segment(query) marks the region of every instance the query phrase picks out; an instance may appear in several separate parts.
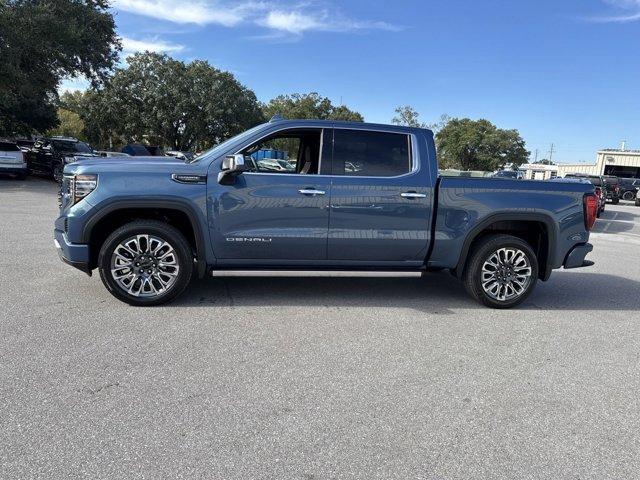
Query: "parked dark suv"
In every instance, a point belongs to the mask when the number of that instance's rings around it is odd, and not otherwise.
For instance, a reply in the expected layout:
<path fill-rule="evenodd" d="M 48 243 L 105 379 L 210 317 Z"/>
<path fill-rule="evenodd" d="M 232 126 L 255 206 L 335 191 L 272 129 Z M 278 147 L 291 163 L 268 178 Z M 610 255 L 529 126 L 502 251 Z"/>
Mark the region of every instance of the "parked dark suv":
<path fill-rule="evenodd" d="M 640 179 L 632 178 L 619 178 L 620 196 L 623 200 L 630 201 L 635 201 L 637 191 L 640 189 Z"/>
<path fill-rule="evenodd" d="M 40 139 L 36 141 L 32 149 L 26 154 L 27 160 L 27 166 L 30 173 L 43 175 L 54 178 L 59 183 L 62 179 L 62 174 L 64 167 L 67 163 L 72 163 L 80 158 L 97 156 L 89 145 L 74 138 L 58 137 Z"/>
<path fill-rule="evenodd" d="M 617 176 L 604 175 L 603 178 L 605 186 L 606 192 L 606 200 L 610 200 L 614 205 L 619 203 L 620 197 L 619 193 L 620 191 L 619 184 L 619 180 Z"/>

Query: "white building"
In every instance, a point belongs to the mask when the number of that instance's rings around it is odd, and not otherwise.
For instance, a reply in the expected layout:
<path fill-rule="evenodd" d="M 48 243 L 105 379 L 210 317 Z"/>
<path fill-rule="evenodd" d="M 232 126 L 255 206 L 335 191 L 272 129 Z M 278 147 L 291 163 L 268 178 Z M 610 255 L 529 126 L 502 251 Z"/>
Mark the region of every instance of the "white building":
<path fill-rule="evenodd" d="M 523 164 L 518 167 L 518 170 L 523 173 L 523 179 L 542 180 L 547 180 L 558 176 L 558 165 L 530 164 Z"/>
<path fill-rule="evenodd" d="M 640 178 L 640 150 L 626 150 L 623 142 L 621 149 L 606 149 L 598 151 L 595 164 L 558 164 L 558 176 L 562 177 L 569 173 L 583 173 L 595 175 L 614 175 L 619 177 L 636 178 Z"/>

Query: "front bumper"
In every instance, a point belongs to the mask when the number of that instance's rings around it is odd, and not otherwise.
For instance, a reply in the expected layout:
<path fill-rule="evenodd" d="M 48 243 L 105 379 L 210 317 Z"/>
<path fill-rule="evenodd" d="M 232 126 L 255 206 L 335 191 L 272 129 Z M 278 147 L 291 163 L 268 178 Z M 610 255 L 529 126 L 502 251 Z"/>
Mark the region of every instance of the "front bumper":
<path fill-rule="evenodd" d="M 89 249 L 89 245 L 79 244 L 74 244 L 69 242 L 65 233 L 62 230 L 54 229 L 54 243 L 58 252 L 60 259 L 64 262 L 90 275 L 91 275 Z"/>
<path fill-rule="evenodd" d="M 589 243 L 585 243 L 583 244 L 579 244 L 573 247 L 567 255 L 563 264 L 564 268 L 567 269 L 585 267 L 591 266 L 595 263 L 585 259 L 586 255 L 593 250 L 593 246 Z"/>

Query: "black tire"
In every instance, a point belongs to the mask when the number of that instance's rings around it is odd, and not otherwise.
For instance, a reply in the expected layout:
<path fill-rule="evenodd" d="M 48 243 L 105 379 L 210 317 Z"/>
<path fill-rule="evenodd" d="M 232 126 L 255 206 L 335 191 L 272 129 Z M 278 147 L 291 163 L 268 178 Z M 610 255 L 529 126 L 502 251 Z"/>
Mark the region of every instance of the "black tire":
<path fill-rule="evenodd" d="M 623 200 L 629 201 L 633 201 L 635 198 L 635 193 L 630 191 L 626 191 L 623 195 Z"/>
<path fill-rule="evenodd" d="M 18 174 L 14 177 L 18 180 L 22 181 L 26 179 L 26 174 L 22 173 L 23 174 Z"/>
<path fill-rule="evenodd" d="M 635 202 L 635 206 L 640 206 L 640 199 L 636 199 Z"/>
<path fill-rule="evenodd" d="M 529 296 L 535 287 L 538 277 L 538 260 L 530 245 L 518 237 L 502 234 L 497 234 L 485 237 L 472 247 L 463 274 L 463 282 L 467 291 L 475 300 L 488 307 L 500 309 L 510 308 L 519 304 Z M 516 249 L 523 253 L 531 270 L 528 282 L 519 294 L 513 297 L 502 300 L 492 297 L 482 286 L 483 265 L 499 250 L 504 248 Z"/>
<path fill-rule="evenodd" d="M 615 205 L 619 204 L 619 197 L 617 197 L 612 199 L 612 204 Z"/>
<path fill-rule="evenodd" d="M 100 250 L 98 260 L 98 267 L 102 282 L 112 295 L 124 302 L 134 306 L 151 306 L 163 304 L 170 302 L 182 293 L 190 282 L 193 272 L 194 258 L 191 247 L 185 237 L 174 227 L 164 222 L 152 220 L 138 220 L 127 224 L 115 230 L 105 241 Z M 111 273 L 111 264 L 114 251 L 120 243 L 135 235 L 150 235 L 168 243 L 173 248 L 179 268 L 175 280 L 164 292 L 151 296 L 137 296 L 129 293 L 116 281 Z"/>

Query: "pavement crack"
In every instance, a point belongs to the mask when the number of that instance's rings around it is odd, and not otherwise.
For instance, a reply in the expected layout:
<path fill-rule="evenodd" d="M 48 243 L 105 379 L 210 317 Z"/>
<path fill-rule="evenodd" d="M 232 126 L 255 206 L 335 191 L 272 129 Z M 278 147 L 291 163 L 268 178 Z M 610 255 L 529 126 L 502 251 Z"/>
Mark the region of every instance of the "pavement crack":
<path fill-rule="evenodd" d="M 87 387 L 86 386 L 86 390 L 89 394 L 94 395 L 104 390 L 110 389 L 110 388 L 119 386 L 121 384 L 118 382 L 112 382 L 100 386 L 94 389 Z"/>

